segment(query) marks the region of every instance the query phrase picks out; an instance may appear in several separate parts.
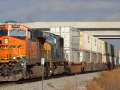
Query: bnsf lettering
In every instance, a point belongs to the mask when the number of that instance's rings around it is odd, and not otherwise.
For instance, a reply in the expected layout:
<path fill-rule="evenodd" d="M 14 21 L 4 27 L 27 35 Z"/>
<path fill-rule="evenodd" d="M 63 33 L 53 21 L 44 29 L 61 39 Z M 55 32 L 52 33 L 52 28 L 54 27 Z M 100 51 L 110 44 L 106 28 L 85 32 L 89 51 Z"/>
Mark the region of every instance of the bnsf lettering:
<path fill-rule="evenodd" d="M 19 48 L 25 46 L 23 45 L 0 45 L 0 48 Z"/>
<path fill-rule="evenodd" d="M 9 45 L 0 45 L 0 48 L 6 48 L 4 47 L 8 48 Z"/>
<path fill-rule="evenodd" d="M 9 49 L 10 48 L 16 48 L 17 45 L 10 45 Z"/>
<path fill-rule="evenodd" d="M 18 48 L 23 47 L 25 45 L 18 45 L 17 49 Z"/>

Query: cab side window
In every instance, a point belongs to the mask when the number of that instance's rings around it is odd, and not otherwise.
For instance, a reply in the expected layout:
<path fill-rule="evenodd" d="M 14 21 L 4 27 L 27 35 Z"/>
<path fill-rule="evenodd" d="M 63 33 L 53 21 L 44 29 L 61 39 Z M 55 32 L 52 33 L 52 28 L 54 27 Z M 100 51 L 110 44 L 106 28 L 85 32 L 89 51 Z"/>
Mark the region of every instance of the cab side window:
<path fill-rule="evenodd" d="M 31 31 L 28 31 L 28 37 L 30 40 L 31 36 Z"/>

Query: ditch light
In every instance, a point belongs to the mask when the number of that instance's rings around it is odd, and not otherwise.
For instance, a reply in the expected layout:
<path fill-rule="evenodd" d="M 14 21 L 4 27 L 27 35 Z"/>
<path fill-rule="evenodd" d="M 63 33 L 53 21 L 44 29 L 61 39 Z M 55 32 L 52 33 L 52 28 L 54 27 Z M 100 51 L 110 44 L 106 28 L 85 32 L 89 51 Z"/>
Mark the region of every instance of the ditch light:
<path fill-rule="evenodd" d="M 5 44 L 8 44 L 8 38 L 5 38 L 4 40 Z"/>

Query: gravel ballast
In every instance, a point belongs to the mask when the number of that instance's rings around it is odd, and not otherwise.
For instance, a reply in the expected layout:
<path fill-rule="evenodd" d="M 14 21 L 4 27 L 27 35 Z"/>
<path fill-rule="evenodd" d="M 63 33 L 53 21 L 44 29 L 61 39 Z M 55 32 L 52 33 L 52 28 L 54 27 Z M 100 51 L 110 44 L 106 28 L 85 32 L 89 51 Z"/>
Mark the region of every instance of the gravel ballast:
<path fill-rule="evenodd" d="M 86 85 L 90 83 L 89 82 L 94 78 L 92 77 L 97 77 L 100 75 L 96 72 L 94 72 L 92 73 L 80 74 L 76 76 L 77 75 L 63 77 L 59 78 L 55 78 L 47 80 L 44 80 L 43 85 L 43 90 L 76 90 L 76 86 L 78 90 L 84 90 L 86 89 Z M 27 83 L 21 84 L 17 84 L 12 86 L 0 87 L 0 90 L 42 90 L 42 81 L 38 81 L 36 82 Z M 77 80 L 77 86 L 76 83 L 76 78 Z"/>

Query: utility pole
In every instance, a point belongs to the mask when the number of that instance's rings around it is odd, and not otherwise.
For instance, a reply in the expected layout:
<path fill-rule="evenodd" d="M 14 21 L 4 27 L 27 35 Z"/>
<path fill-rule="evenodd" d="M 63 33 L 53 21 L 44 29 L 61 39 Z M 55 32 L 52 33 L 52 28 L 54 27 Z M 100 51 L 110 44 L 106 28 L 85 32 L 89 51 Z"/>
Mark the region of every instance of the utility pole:
<path fill-rule="evenodd" d="M 43 70 L 42 81 L 42 90 L 43 90 L 43 86 L 44 76 L 44 68 L 45 58 L 41 58 L 41 65 L 43 66 Z"/>
<path fill-rule="evenodd" d="M 77 73 L 76 75 L 76 90 L 77 90 Z"/>

